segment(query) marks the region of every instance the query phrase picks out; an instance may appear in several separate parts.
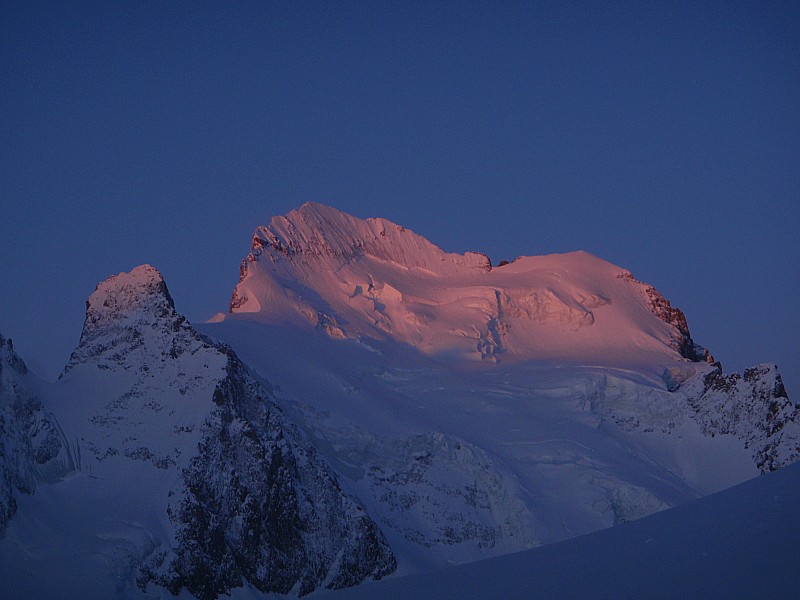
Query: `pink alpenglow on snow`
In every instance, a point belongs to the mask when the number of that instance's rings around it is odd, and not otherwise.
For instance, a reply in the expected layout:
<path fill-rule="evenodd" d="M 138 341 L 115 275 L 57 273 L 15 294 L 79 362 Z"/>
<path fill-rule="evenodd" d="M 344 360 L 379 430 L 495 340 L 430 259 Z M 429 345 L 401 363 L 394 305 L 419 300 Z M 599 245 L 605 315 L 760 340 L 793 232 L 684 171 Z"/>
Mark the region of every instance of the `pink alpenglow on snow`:
<path fill-rule="evenodd" d="M 325 330 L 331 337 L 388 339 L 409 344 L 425 354 L 464 360 L 487 361 L 550 360 L 614 366 L 711 359 L 707 351 L 692 341 L 684 316 L 653 288 L 635 279 L 628 271 L 582 251 L 542 256 L 526 256 L 493 268 L 488 257 L 480 253 L 450 254 L 409 230 L 384 219 L 359 219 L 320 204 L 308 203 L 286 215 L 273 218 L 269 225 L 255 230 L 251 252 L 242 263 L 239 281 L 230 303 L 231 313 L 246 313 L 264 323 L 286 323 Z"/>

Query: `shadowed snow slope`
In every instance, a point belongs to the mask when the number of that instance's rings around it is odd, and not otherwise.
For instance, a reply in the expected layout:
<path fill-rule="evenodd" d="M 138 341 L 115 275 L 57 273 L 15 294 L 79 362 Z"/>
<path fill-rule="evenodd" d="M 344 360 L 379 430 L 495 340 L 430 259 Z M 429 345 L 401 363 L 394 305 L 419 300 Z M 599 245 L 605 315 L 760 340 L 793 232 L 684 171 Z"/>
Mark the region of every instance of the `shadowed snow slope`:
<path fill-rule="evenodd" d="M 718 366 L 701 363 L 671 363 L 672 372 L 519 362 L 457 368 L 390 341 L 333 339 L 322 332 L 265 324 L 235 314 L 223 322 L 203 325 L 201 330 L 232 345 L 242 359 L 274 384 L 282 407 L 306 429 L 347 488 L 360 497 L 383 530 L 398 559 L 399 572 L 404 573 L 485 558 L 550 543 L 629 521 L 755 477 L 773 445 L 781 448 L 772 469 L 787 463 L 799 447 L 796 407 L 783 396 L 773 367 L 751 381 L 741 380 L 726 392 L 714 389 Z M 774 428 L 760 424 L 773 405 L 779 407 Z M 738 423 L 735 427 L 722 428 L 720 419 Z"/>
<path fill-rule="evenodd" d="M 541 548 L 427 574 L 389 580 L 323 596 L 332 599 L 467 599 L 503 598 L 508 600 L 565 598 L 604 599 L 643 598 L 656 599 L 695 598 L 718 599 L 743 598 L 794 598 L 800 589 L 800 571 L 797 567 L 797 541 L 800 537 L 800 465 L 793 465 L 712 496 L 622 526 Z"/>
<path fill-rule="evenodd" d="M 242 263 L 241 279 L 232 296 L 230 312 L 255 314 L 263 322 L 293 324 L 324 329 L 330 336 L 356 338 L 361 336 L 405 342 L 426 354 L 476 360 L 503 360 L 540 358 L 563 361 L 599 361 L 606 364 L 659 361 L 683 357 L 699 360 L 707 358 L 705 350 L 692 342 L 684 316 L 653 288 L 634 279 L 628 271 L 583 252 L 522 258 L 494 269 L 486 256 L 474 252 L 463 255 L 446 253 L 421 236 L 383 219 L 358 219 L 322 205 L 309 203 L 255 231 L 251 252 Z"/>

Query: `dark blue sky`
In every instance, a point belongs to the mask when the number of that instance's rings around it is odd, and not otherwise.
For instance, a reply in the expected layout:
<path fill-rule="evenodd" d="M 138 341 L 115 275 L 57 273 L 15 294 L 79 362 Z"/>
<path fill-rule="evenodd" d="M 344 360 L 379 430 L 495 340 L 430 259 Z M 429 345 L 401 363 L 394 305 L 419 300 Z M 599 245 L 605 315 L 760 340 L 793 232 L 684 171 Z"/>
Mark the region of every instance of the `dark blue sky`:
<path fill-rule="evenodd" d="M 584 249 L 630 270 L 685 311 L 695 339 L 710 348 L 729 371 L 767 360 L 779 363 L 791 395 L 800 395 L 798 232 L 800 209 L 800 2 L 636 2 L 448 3 L 319 3 L 4 2 L 0 22 L 0 190 L 0 327 L 33 366 L 53 376 L 79 339 L 86 296 L 107 276 L 148 261 L 163 271 L 179 309 L 197 322 L 226 307 L 254 227 L 311 199 L 362 217 L 383 216 L 411 228 L 449 251 L 483 250 L 493 259 Z"/>

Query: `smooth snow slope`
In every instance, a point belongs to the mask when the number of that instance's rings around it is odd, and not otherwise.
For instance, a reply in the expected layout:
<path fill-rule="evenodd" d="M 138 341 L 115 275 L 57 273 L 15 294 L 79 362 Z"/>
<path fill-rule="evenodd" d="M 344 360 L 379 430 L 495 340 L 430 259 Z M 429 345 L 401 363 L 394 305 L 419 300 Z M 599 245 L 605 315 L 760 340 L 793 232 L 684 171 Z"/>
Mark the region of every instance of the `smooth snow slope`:
<path fill-rule="evenodd" d="M 430 573 L 367 584 L 358 588 L 319 596 L 332 599 L 477 599 L 495 598 L 530 600 L 539 598 L 628 599 L 636 598 L 665 599 L 685 598 L 730 599 L 796 598 L 800 593 L 800 571 L 798 567 L 800 531 L 800 465 L 795 464 L 711 496 L 622 526 L 541 548 Z"/>

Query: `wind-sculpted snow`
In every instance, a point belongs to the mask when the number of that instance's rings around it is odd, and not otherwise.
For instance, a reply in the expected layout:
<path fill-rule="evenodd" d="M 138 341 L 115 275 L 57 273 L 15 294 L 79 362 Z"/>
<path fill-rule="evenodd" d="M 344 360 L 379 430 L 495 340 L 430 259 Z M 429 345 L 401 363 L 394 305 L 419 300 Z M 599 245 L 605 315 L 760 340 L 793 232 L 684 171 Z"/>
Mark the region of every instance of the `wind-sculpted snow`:
<path fill-rule="evenodd" d="M 460 272 L 466 269 L 489 269 L 491 265 L 487 257 L 479 253 L 469 253 L 465 255 L 446 253 L 424 238 L 385 219 L 377 218 L 362 220 L 320 204 L 306 203 L 299 209 L 281 217 L 275 217 L 268 227 L 259 227 L 254 237 L 254 246 L 269 247 L 286 256 L 355 258 L 369 256 L 413 268 L 419 268 L 438 273 Z"/>
<path fill-rule="evenodd" d="M 38 484 L 61 476 L 74 467 L 65 448 L 64 441 L 52 416 L 44 411 L 42 404 L 28 381 L 29 375 L 25 363 L 14 353 L 12 342 L 0 335 L 0 539 L 17 508 L 15 493 L 33 494 Z"/>
<path fill-rule="evenodd" d="M 63 482 L 40 487 L 26 509 L 26 518 L 13 533 L 13 540 L 0 548 L 3 577 L 13 568 L 47 569 L 54 562 L 66 571 L 88 561 L 96 564 L 88 573 L 88 580 L 31 581 L 21 587 L 21 596 L 103 596 L 103 589 L 115 589 L 118 595 L 146 594 L 159 596 L 186 590 L 199 598 L 216 598 L 244 585 L 259 590 L 304 595 L 319 587 L 340 588 L 392 573 L 396 561 L 380 530 L 357 499 L 343 492 L 334 474 L 273 400 L 268 383 L 253 376 L 230 349 L 200 335 L 176 310 L 160 272 L 146 265 L 103 281 L 87 302 L 87 316 L 81 340 L 59 382 L 48 388 L 48 401 L 77 457 L 79 470 Z M 51 542 L 31 557 L 26 550 L 44 534 Z M 34 458 L 49 448 L 42 443 L 31 445 Z M 55 504 L 64 508 L 56 513 L 45 507 Z M 30 431 L 34 415 L 23 423 Z"/>
<path fill-rule="evenodd" d="M 601 360 L 606 364 L 676 358 L 707 360 L 707 351 L 692 341 L 683 313 L 671 306 L 655 289 L 634 279 L 627 271 L 583 252 L 521 258 L 494 268 L 487 257 L 479 253 L 449 254 L 415 233 L 383 219 L 362 220 L 318 204 L 306 204 L 282 217 L 275 217 L 268 226 L 256 229 L 251 251 L 240 268 L 240 280 L 231 299 L 230 312 L 255 315 L 261 321 L 322 329 L 332 337 L 389 339 L 409 344 L 422 353 L 459 360 L 506 361 L 537 359 L 570 361 Z"/>

